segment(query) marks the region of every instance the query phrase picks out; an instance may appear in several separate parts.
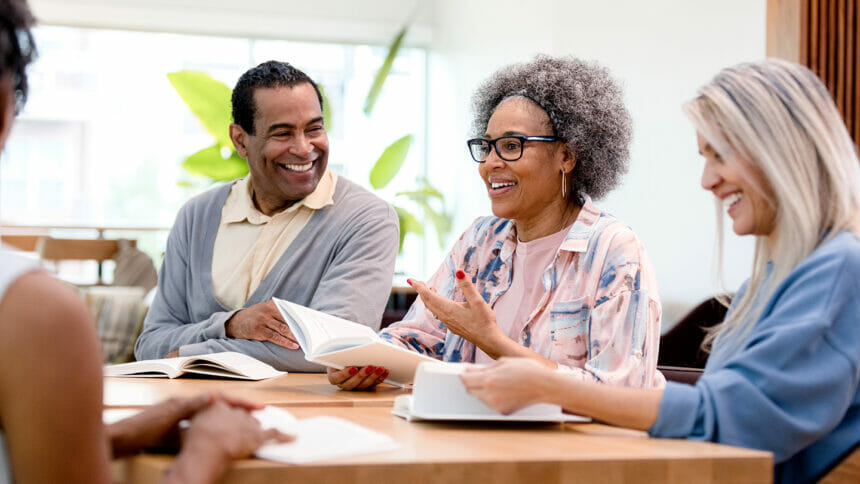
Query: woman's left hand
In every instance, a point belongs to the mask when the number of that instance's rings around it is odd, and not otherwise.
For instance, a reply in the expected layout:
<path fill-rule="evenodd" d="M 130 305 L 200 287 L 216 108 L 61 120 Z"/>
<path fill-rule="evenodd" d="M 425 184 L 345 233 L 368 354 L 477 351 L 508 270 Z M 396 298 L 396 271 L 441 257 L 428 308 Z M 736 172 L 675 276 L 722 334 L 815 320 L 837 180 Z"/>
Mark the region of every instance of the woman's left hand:
<path fill-rule="evenodd" d="M 492 356 L 491 351 L 493 341 L 500 336 L 504 337 L 497 325 L 495 315 L 489 305 L 481 296 L 472 282 L 462 270 L 456 270 L 456 281 L 462 291 L 466 301 L 461 303 L 455 302 L 442 296 L 422 282 L 410 279 L 407 281 L 417 292 L 427 309 L 452 332 L 471 342 Z"/>
<path fill-rule="evenodd" d="M 476 397 L 492 409 L 504 414 L 508 414 L 532 404 L 542 402 L 550 402 L 552 396 L 545 391 L 540 383 L 546 382 L 555 372 L 551 369 L 532 358 L 502 358 L 493 364 L 483 368 L 469 368 L 460 377 L 468 393 Z"/>

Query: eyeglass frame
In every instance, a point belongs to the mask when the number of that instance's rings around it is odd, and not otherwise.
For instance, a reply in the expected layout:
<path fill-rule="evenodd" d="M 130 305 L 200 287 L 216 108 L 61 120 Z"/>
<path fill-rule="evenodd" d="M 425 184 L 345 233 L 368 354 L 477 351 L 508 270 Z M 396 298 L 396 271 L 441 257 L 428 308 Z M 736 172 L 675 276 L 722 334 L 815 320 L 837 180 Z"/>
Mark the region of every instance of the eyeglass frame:
<path fill-rule="evenodd" d="M 493 139 L 479 138 L 474 138 L 466 140 L 467 148 L 471 158 L 478 163 L 482 163 L 486 162 L 486 158 L 483 160 L 476 160 L 471 148 L 474 142 L 488 143 L 491 148 L 487 153 L 488 158 L 492 150 L 495 150 L 500 159 L 507 162 L 515 162 L 522 158 L 525 149 L 524 145 L 525 141 L 538 141 L 553 142 L 561 140 L 556 136 L 529 136 L 509 135 Z M 513 159 L 506 159 L 499 151 L 496 144 L 499 141 L 504 139 L 516 139 L 520 141 L 520 152 L 519 156 Z"/>

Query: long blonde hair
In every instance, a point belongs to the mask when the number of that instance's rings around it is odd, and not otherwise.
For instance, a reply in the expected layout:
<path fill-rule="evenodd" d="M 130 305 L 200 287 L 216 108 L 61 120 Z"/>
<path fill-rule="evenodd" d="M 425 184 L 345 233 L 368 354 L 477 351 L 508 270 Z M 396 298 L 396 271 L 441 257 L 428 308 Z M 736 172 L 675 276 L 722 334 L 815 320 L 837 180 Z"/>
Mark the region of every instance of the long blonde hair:
<path fill-rule="evenodd" d="M 772 59 L 763 62 L 742 64 L 725 69 L 699 90 L 699 96 L 685 104 L 683 109 L 698 131 L 723 158 L 742 156 L 759 170 L 770 187 L 755 187 L 776 212 L 774 243 L 770 248 L 764 236 L 757 236 L 752 272 L 746 292 L 734 305 L 726 320 L 712 329 L 702 345 L 708 348 L 719 333 L 738 344 L 748 335 L 776 287 L 796 266 L 820 245 L 845 230 L 860 234 L 860 164 L 852 141 L 833 101 L 823 84 L 809 69 L 794 63 Z M 722 265 L 722 217 L 718 209 L 718 272 Z M 768 275 L 767 262 L 773 263 Z"/>

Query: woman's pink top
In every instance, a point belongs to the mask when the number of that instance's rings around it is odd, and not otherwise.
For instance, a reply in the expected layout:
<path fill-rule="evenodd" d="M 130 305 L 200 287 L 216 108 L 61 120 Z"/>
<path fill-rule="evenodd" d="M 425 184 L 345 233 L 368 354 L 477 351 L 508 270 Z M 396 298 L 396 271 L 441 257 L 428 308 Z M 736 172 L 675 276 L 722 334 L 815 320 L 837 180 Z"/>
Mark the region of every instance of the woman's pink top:
<path fill-rule="evenodd" d="M 544 292 L 541 282 L 541 275 L 552 263 L 559 248 L 571 228 L 567 227 L 557 232 L 528 242 L 518 241 L 512 256 L 512 273 L 511 284 L 507 291 L 498 298 L 493 308 L 499 328 L 511 339 L 518 340 L 534 307 L 538 307 Z M 531 349 L 539 354 L 549 354 L 550 341 L 546 339 L 535 342 Z M 475 363 L 489 363 L 495 361 L 477 347 Z M 542 327 L 534 327 L 535 331 L 549 333 L 548 321 L 544 319 Z"/>

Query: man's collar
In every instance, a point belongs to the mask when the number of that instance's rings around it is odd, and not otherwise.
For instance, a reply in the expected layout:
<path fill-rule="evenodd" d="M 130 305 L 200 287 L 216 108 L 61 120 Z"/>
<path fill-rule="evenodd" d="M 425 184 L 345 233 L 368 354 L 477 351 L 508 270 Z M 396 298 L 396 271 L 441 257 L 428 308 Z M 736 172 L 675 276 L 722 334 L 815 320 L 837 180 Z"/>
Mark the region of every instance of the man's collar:
<path fill-rule="evenodd" d="M 251 193 L 251 175 L 235 181 L 224 207 L 222 214 L 222 223 L 231 223 L 247 221 L 252 224 L 257 225 L 266 223 L 279 214 L 293 212 L 303 206 L 313 210 L 317 210 L 332 204 L 337 182 L 337 175 L 329 170 L 326 170 L 314 191 L 304 198 L 298 201 L 286 209 L 271 216 L 265 215 L 255 207 Z"/>

